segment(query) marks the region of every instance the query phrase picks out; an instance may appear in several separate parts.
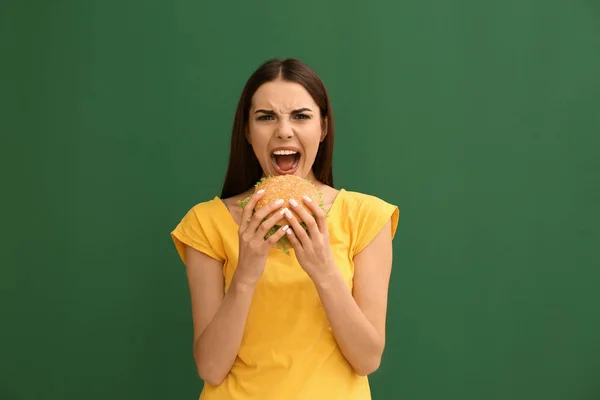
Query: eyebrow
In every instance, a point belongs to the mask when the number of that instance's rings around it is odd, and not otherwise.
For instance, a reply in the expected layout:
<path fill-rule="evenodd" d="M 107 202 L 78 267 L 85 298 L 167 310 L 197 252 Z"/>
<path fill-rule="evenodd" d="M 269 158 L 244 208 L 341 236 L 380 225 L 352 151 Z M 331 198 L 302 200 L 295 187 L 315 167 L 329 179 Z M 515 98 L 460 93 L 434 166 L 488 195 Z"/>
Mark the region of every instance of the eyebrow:
<path fill-rule="evenodd" d="M 270 110 L 262 109 L 260 109 L 255 111 L 255 115 L 257 113 L 262 113 L 270 115 L 274 115 L 276 114 L 274 111 Z M 293 114 L 297 114 L 299 113 L 309 111 L 307 112 L 312 112 L 312 110 L 308 108 L 302 108 L 300 109 L 294 110 L 290 113 Z"/>

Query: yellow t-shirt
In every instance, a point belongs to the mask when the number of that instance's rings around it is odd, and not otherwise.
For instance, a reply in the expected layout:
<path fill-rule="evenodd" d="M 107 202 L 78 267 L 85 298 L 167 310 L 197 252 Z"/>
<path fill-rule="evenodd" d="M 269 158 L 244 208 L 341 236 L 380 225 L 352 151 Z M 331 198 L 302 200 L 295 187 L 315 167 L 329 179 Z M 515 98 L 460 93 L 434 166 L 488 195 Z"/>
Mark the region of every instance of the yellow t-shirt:
<path fill-rule="evenodd" d="M 277 249 L 271 249 L 262 276 L 257 285 L 249 312 L 240 349 L 232 369 L 222 384 L 214 387 L 206 383 L 199 400 L 271 400 L 367 400 L 371 398 L 368 378 L 357 375 L 342 354 L 335 340 L 314 284 L 296 260 L 293 250 L 287 255 Z M 395 233 L 399 216 L 398 208 L 376 197 L 341 189 L 329 211 L 328 226 L 334 258 L 348 285 L 349 291 L 353 288 L 354 255 L 363 250 L 391 218 L 392 224 L 392 238 Z M 217 198 L 198 204 L 191 209 L 171 234 L 180 256 L 185 264 L 185 244 L 190 246 L 222 262 L 225 281 L 225 292 L 229 288 L 238 260 L 238 227 L 222 200 Z"/>

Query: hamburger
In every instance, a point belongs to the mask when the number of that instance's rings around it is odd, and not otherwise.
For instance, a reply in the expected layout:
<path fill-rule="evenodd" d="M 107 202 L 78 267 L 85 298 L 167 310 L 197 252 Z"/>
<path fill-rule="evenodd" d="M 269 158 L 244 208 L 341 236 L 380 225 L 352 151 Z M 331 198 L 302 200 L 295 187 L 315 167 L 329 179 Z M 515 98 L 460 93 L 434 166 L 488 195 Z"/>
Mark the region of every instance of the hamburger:
<path fill-rule="evenodd" d="M 319 205 L 324 211 L 322 194 L 310 180 L 293 175 L 286 175 L 270 176 L 262 178 L 254 187 L 254 193 L 261 189 L 265 191 L 264 195 L 257 203 L 252 213 L 253 214 L 268 205 L 279 199 L 284 201 L 280 209 L 288 208 L 299 222 L 303 229 L 308 230 L 307 226 L 300 216 L 295 212 L 288 200 L 294 199 L 298 202 L 299 206 L 303 208 L 310 214 L 314 216 L 310 209 L 304 203 L 303 197 L 307 196 Z M 289 254 L 291 244 L 287 236 L 283 236 L 277 243 L 277 247 L 282 250 L 285 254 Z M 288 223 L 286 218 L 281 218 L 269 231 L 265 236 L 265 240 L 275 233 L 280 228 Z M 237 203 L 242 207 L 246 205 L 252 195 Z M 268 215 L 263 221 L 269 218 Z"/>

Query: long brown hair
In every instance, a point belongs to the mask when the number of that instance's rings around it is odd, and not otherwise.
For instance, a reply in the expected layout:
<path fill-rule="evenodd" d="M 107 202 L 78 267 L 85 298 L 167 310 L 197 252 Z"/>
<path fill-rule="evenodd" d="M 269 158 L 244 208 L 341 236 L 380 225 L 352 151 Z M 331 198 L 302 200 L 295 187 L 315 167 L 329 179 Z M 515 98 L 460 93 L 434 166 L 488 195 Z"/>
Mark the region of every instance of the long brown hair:
<path fill-rule="evenodd" d="M 312 169 L 317 180 L 333 187 L 332 161 L 334 140 L 334 125 L 332 109 L 327 91 L 321 79 L 311 68 L 299 60 L 289 58 L 287 59 L 275 59 L 267 61 L 254 72 L 246 83 L 237 106 L 233 125 L 229 161 L 226 175 L 221 195 L 222 199 L 234 196 L 244 192 L 252 187 L 255 183 L 261 179 L 263 172 L 251 146 L 246 137 L 246 133 L 252 97 L 258 88 L 263 84 L 280 78 L 284 80 L 301 84 L 310 94 L 320 109 L 322 124 L 326 117 L 327 134 L 320 144 Z"/>

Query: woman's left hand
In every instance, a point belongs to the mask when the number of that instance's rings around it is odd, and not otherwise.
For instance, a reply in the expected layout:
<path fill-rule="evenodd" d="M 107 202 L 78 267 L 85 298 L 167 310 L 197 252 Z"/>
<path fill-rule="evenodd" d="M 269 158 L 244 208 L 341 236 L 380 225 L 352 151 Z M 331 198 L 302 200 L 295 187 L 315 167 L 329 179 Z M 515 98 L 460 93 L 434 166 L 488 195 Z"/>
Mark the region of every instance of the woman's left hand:
<path fill-rule="evenodd" d="M 301 226 L 299 221 L 289 211 L 285 213 L 286 218 L 289 222 L 290 227 L 286 233 L 295 251 L 297 259 L 302 267 L 307 273 L 313 281 L 325 275 L 334 270 L 335 264 L 332 252 L 330 246 L 326 215 L 316 202 L 305 196 L 304 199 L 300 199 L 312 213 L 314 217 L 303 207 L 299 204 L 297 199 L 291 199 L 290 203 L 294 211 L 308 227 L 308 232 Z"/>

